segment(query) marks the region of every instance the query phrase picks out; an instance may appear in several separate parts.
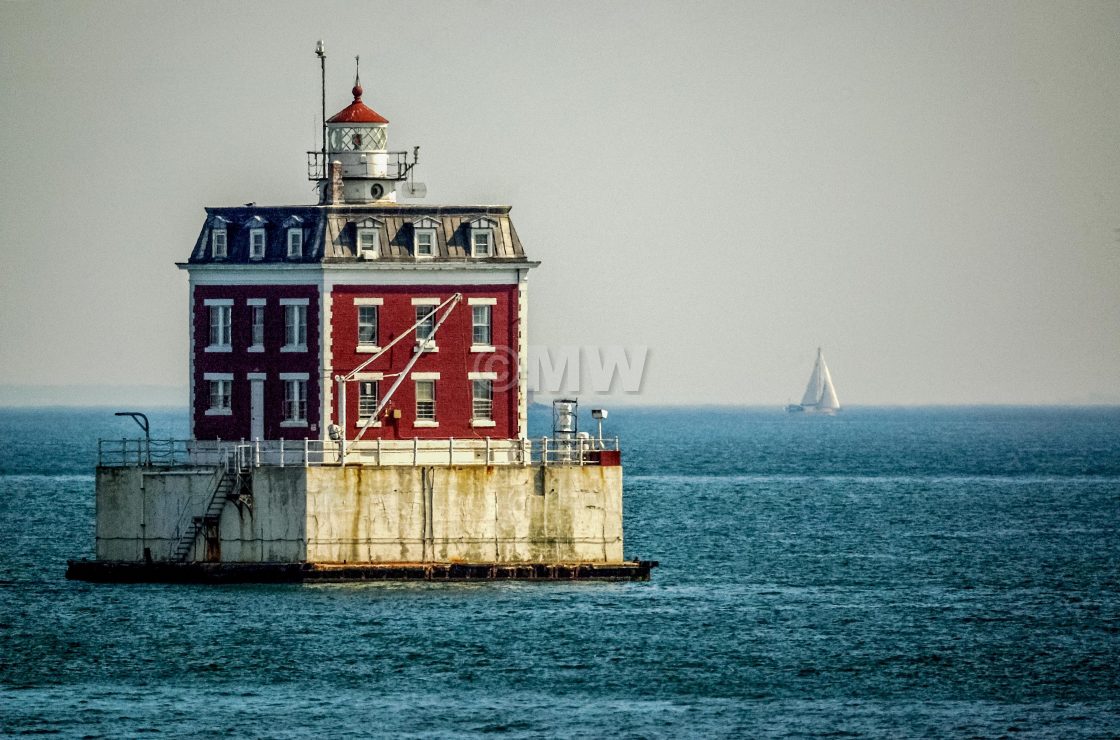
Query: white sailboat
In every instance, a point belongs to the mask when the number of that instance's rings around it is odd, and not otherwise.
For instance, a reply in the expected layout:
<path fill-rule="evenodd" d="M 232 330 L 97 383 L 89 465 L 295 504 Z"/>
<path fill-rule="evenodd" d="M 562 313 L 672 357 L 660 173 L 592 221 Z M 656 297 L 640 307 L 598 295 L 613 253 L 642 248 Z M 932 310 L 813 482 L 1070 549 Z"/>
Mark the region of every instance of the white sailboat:
<path fill-rule="evenodd" d="M 800 412 L 816 413 L 832 415 L 841 409 L 827 364 L 825 362 L 820 347 L 807 387 L 800 404 L 790 404 L 785 408 L 790 413 Z"/>

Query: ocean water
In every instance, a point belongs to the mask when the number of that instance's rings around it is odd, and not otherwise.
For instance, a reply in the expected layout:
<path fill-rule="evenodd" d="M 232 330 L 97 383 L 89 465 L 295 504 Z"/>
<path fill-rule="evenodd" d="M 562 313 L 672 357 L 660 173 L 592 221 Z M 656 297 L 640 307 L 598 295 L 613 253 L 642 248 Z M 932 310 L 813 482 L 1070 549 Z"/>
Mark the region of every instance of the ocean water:
<path fill-rule="evenodd" d="M 95 439 L 135 435 L 135 428 L 104 410 L 46 409 L 0 413 L 0 733 L 75 736 L 398 737 L 1057 737 L 1120 737 L 1120 409 L 851 409 L 834 418 L 791 417 L 775 409 L 615 409 L 607 429 L 624 440 L 626 554 L 661 561 L 650 583 L 520 583 L 234 586 L 94 585 L 64 581 L 65 559 L 92 555 Z M 152 414 L 154 436 L 183 436 L 186 415 L 171 411 Z M 537 411 L 532 424 L 543 434 L 548 412 Z"/>

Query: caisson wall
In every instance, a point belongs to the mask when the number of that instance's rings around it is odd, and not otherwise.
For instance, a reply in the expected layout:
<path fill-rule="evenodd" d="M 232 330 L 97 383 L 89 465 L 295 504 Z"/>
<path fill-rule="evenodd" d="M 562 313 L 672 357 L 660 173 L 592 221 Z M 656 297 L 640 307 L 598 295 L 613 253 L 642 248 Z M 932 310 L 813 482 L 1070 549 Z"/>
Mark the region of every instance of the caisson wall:
<path fill-rule="evenodd" d="M 254 469 L 240 495 L 231 495 L 222 508 L 217 524 L 199 534 L 188 556 L 188 561 L 359 563 L 425 562 L 478 563 L 614 563 L 623 561 L 622 512 L 622 468 L 615 466 L 441 466 L 263 467 Z M 204 466 L 160 471 L 141 467 L 107 467 L 97 469 L 97 560 L 143 561 L 146 548 L 154 561 L 172 560 L 178 543 L 194 517 L 202 515 L 219 480 L 219 469 Z"/>

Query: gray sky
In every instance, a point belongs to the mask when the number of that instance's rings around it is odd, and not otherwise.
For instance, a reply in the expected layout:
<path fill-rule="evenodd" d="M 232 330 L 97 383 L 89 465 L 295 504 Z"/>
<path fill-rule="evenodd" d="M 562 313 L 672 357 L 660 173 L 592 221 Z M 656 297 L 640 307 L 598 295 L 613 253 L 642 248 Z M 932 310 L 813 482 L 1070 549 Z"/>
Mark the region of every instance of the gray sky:
<path fill-rule="evenodd" d="M 328 115 L 348 104 L 355 54 L 361 54 L 365 101 L 390 120 L 390 148 L 422 146 L 420 174 L 433 203 L 507 203 L 529 255 L 545 262 L 531 277 L 531 344 L 649 346 L 641 403 L 780 404 L 801 395 L 817 345 L 824 345 L 842 403 L 856 404 L 1120 402 L 1120 2 L 777 2 L 677 2 L 3 3 L 0 7 L 0 384 L 186 384 L 186 277 L 172 263 L 186 258 L 201 226 L 204 205 L 313 203 L 303 152 L 318 147 L 319 71 L 313 45 L 322 37 L 328 46 Z"/>

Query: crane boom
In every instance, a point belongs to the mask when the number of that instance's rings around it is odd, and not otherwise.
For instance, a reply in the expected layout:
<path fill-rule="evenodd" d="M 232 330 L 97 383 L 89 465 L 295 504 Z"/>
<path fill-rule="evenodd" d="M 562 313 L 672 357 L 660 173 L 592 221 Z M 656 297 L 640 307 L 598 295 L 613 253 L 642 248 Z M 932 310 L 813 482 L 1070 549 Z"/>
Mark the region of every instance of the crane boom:
<path fill-rule="evenodd" d="M 463 297 L 461 293 L 455 293 L 414 324 L 380 351 L 363 362 L 345 376 L 335 376 L 339 386 L 340 412 L 340 420 L 342 424 L 342 432 L 340 436 L 340 463 L 344 466 L 347 452 L 346 443 L 346 401 L 345 384 L 355 379 L 358 373 L 390 349 L 395 344 L 408 335 L 442 309 L 447 308 L 434 325 L 431 332 L 425 340 L 417 342 L 413 355 L 405 366 L 397 375 L 395 382 L 380 400 L 377 407 L 355 435 L 354 441 L 360 440 L 368 428 L 379 416 L 424 352 L 424 346 L 435 338 L 437 332 Z"/>

